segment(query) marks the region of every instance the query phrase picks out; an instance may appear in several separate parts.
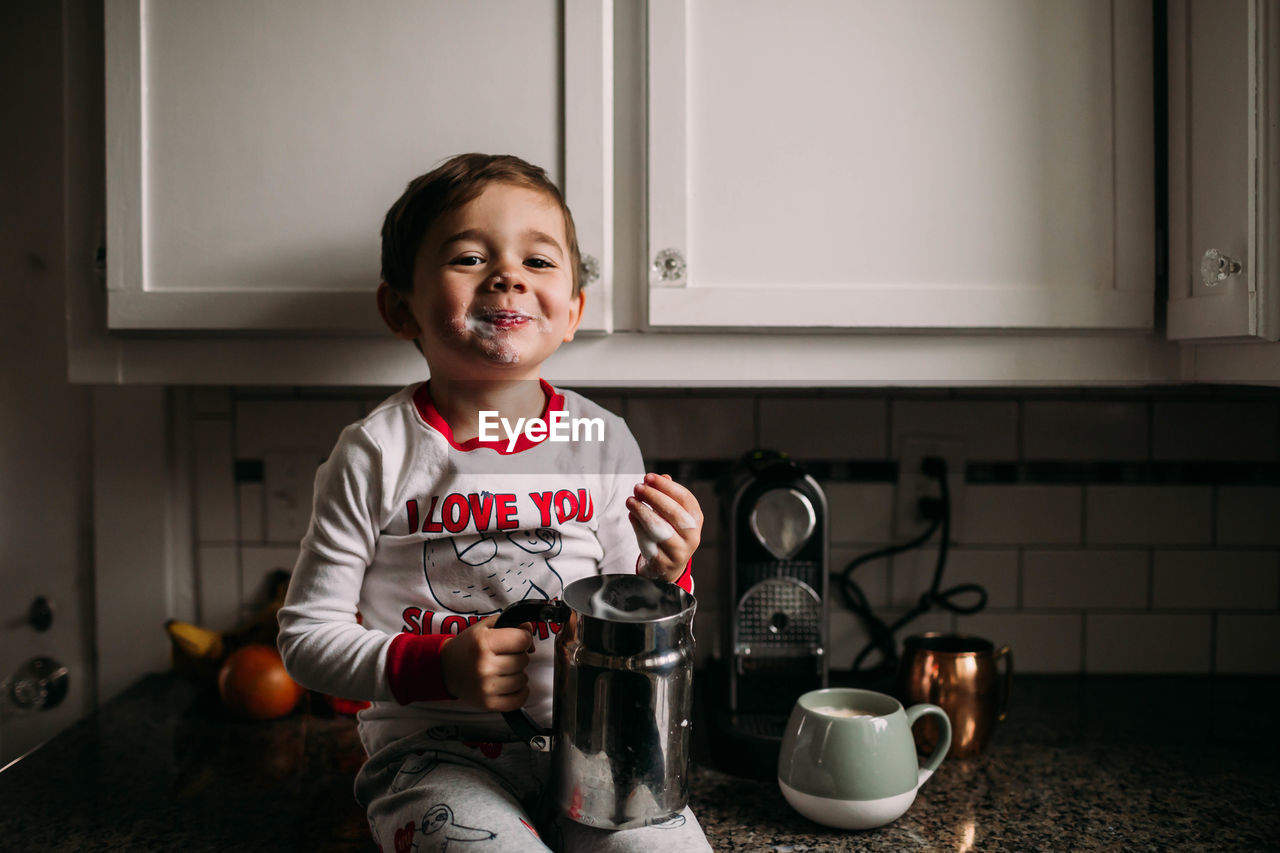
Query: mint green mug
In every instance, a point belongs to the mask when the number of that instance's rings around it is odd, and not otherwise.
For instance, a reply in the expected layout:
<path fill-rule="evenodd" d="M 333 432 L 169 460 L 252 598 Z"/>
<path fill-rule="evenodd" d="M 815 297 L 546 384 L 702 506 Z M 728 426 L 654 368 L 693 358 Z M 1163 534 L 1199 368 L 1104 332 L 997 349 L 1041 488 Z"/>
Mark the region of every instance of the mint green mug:
<path fill-rule="evenodd" d="M 906 708 L 894 698 L 883 693 L 853 688 L 831 688 L 807 692 L 796 701 L 783 737 L 778 766 L 778 783 L 786 800 L 800 813 L 818 823 L 844 829 L 866 829 L 886 824 L 900 817 L 913 803 L 919 788 L 937 769 L 951 745 L 951 723 L 945 712 L 936 705 L 922 703 Z M 938 742 L 922 767 L 919 763 L 911 728 L 923 716 L 936 716 L 939 732 Z"/>

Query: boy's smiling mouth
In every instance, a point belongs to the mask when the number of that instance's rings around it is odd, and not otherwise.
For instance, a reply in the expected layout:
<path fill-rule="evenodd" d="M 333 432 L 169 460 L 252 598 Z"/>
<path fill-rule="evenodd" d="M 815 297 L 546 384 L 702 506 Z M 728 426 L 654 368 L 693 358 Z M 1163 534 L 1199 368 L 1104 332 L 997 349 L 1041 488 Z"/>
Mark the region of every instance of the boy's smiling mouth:
<path fill-rule="evenodd" d="M 503 333 L 508 329 L 514 329 L 538 319 L 533 315 L 511 309 L 482 309 L 473 315 L 476 320 L 489 325 Z"/>
<path fill-rule="evenodd" d="M 474 330 L 482 333 L 509 331 L 539 320 L 536 316 L 514 309 L 483 308 L 468 314 L 468 325 Z"/>

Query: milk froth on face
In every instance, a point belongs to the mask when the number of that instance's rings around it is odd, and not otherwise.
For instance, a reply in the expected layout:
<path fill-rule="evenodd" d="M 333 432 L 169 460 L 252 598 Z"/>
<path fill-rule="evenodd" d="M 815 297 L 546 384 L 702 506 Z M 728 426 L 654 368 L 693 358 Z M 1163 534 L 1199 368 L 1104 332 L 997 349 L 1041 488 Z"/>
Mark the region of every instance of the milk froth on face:
<path fill-rule="evenodd" d="M 870 717 L 877 716 L 873 712 L 855 708 L 832 706 L 818 706 L 811 709 L 816 713 L 845 718 Z"/>

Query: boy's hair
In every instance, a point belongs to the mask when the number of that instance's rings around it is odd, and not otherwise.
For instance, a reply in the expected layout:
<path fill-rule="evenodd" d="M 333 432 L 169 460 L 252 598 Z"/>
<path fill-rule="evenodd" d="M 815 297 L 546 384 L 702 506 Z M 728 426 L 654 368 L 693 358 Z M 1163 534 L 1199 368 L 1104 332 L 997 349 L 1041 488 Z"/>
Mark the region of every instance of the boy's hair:
<path fill-rule="evenodd" d="M 491 155 L 469 153 L 454 156 L 431 171 L 413 180 L 387 213 L 382 228 L 381 277 L 393 290 L 405 293 L 412 292 L 415 260 L 427 231 L 440 216 L 473 200 L 491 183 L 504 183 L 523 187 L 545 194 L 558 205 L 563 215 L 574 296 L 581 290 L 580 253 L 573 219 L 560 191 L 543 169 L 513 155 Z"/>

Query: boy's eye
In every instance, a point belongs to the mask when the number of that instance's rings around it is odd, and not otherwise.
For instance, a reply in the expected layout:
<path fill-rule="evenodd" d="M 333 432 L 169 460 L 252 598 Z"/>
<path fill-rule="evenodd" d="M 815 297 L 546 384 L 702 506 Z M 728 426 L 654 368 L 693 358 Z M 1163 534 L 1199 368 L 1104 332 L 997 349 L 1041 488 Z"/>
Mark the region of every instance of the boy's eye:
<path fill-rule="evenodd" d="M 463 256 L 454 260 L 453 263 L 457 265 L 468 266 L 473 266 L 484 261 L 483 259 L 477 256 Z"/>
<path fill-rule="evenodd" d="M 526 260 L 526 264 L 532 265 L 537 268 L 549 268 L 554 266 L 553 263 L 543 258 L 536 257 Z"/>

